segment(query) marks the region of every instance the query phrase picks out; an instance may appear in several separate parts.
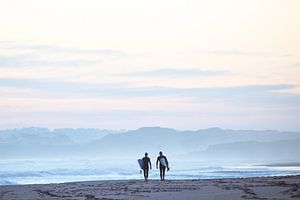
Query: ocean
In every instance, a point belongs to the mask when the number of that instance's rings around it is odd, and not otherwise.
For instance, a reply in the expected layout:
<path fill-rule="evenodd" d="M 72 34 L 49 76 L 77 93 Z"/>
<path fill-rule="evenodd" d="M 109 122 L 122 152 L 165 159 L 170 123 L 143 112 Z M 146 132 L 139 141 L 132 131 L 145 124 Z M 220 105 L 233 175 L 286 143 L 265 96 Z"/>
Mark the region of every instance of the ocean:
<path fill-rule="evenodd" d="M 143 179 L 143 178 L 136 160 L 128 161 L 119 160 L 117 163 L 115 161 L 101 160 L 68 159 L 70 160 L 4 160 L 0 161 L 0 185 L 41 184 L 70 182 L 81 181 L 104 180 L 118 180 L 139 179 Z M 231 178 L 259 177 L 266 176 L 293 175 L 300 174 L 300 167 L 282 167 L 258 166 L 247 164 L 227 164 L 199 163 L 195 162 L 193 163 L 176 161 L 178 162 L 170 163 L 170 170 L 166 174 L 166 179 L 208 179 Z M 149 175 L 149 179 L 159 179 L 159 170 L 156 169 L 154 161 L 152 161 L 152 169 Z"/>

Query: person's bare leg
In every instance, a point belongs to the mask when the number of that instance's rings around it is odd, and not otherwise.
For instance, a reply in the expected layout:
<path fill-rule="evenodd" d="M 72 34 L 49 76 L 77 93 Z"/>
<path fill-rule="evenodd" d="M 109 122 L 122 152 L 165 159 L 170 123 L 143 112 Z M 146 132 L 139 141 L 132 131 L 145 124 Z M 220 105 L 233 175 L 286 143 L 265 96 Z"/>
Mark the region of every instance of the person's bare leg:
<path fill-rule="evenodd" d="M 161 166 L 160 168 L 160 176 L 161 182 L 163 179 L 163 170 Z"/>

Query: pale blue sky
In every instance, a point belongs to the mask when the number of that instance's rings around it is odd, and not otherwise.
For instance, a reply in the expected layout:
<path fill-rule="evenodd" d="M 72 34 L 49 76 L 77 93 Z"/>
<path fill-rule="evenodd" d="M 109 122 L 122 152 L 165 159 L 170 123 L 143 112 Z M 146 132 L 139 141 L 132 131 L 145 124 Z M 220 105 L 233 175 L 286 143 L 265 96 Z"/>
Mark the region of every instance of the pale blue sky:
<path fill-rule="evenodd" d="M 10 1 L 0 0 L 0 129 L 30 126 L 42 126 L 51 128 L 64 127 L 93 127 L 113 129 L 130 129 L 145 126 L 161 126 L 182 129 L 195 129 L 213 127 L 240 129 L 261 129 L 300 130 L 300 40 L 299 15 L 300 3 L 296 0 L 248 0 L 244 1 L 232 0 L 223 1 L 219 0 L 206 1 L 198 0 L 169 0 L 157 1 L 131 0 L 95 1 L 46 0 Z"/>

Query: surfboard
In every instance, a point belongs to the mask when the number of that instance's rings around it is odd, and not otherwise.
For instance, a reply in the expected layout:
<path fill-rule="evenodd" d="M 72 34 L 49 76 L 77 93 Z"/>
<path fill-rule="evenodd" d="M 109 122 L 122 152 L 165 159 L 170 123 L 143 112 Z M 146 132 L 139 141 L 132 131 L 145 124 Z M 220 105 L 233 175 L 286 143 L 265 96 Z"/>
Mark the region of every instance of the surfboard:
<path fill-rule="evenodd" d="M 142 159 L 138 159 L 137 161 L 141 169 L 143 169 L 143 160 Z"/>
<path fill-rule="evenodd" d="M 166 167 L 167 167 L 167 164 L 165 158 L 161 158 L 160 160 L 160 164 Z"/>

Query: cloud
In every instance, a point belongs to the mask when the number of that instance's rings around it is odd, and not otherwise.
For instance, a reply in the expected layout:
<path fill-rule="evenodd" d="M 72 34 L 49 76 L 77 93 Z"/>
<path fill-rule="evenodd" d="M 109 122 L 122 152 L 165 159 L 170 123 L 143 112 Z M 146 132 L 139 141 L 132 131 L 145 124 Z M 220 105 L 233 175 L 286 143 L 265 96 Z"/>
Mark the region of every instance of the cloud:
<path fill-rule="evenodd" d="M 213 55 L 228 56 L 278 56 L 282 57 L 291 56 L 288 54 L 264 52 L 255 52 L 240 50 L 212 50 L 210 51 L 201 51 L 197 53 L 200 53 Z"/>
<path fill-rule="evenodd" d="M 18 50 L 28 50 L 41 52 L 56 53 L 69 53 L 88 54 L 93 54 L 105 56 L 124 56 L 128 55 L 124 52 L 120 50 L 106 49 L 82 49 L 59 46 L 53 45 L 34 45 L 24 44 L 9 42 L 2 41 L 1 43 L 0 41 L 0 48 Z"/>
<path fill-rule="evenodd" d="M 208 70 L 190 69 L 172 69 L 168 68 L 170 69 L 164 69 L 145 71 L 137 72 L 133 72 L 125 74 L 120 74 L 123 75 L 132 76 L 153 77 L 171 77 L 190 76 L 212 76 L 223 75 L 229 73 L 226 71 L 218 71 Z"/>
<path fill-rule="evenodd" d="M 251 85 L 247 86 L 225 87 L 218 87 L 196 88 L 176 88 L 156 86 L 148 87 L 131 87 L 124 85 L 118 84 L 74 83 L 58 81 L 43 80 L 29 79 L 10 79 L 0 78 L 0 86 L 8 87 L 12 87 L 29 88 L 40 90 L 46 90 L 59 92 L 60 91 L 67 92 L 86 93 L 95 94 L 100 93 L 106 96 L 162 96 L 175 95 L 198 96 L 226 96 L 248 94 L 259 94 L 268 92 L 279 91 L 290 89 L 297 86 L 291 85 L 282 84 L 276 85 Z"/>
<path fill-rule="evenodd" d="M 294 88 L 294 85 L 257 85 L 234 87 L 186 88 L 154 87 L 131 87 L 124 85 L 113 85 L 73 83 L 41 80 L 0 79 L 0 88 L 4 93 L 0 93 L 0 110 L 2 122 L 2 126 L 11 124 L 12 127 L 24 122 L 28 125 L 35 125 L 40 122 L 45 123 L 44 126 L 68 126 L 72 127 L 77 126 L 103 126 L 104 122 L 108 123 L 107 126 L 112 127 L 119 125 L 124 127 L 128 127 L 128 123 L 133 123 L 142 124 L 144 118 L 145 125 L 149 124 L 159 125 L 163 120 L 171 124 L 181 124 L 182 121 L 187 126 L 191 126 L 193 121 L 195 126 L 199 126 L 199 124 L 209 122 L 214 123 L 221 127 L 226 121 L 230 122 L 230 126 L 236 127 L 237 124 L 244 124 L 249 122 L 251 127 L 254 123 L 267 125 L 272 128 L 285 124 L 298 127 L 297 123 L 299 118 L 300 100 L 300 95 L 294 95 L 279 93 L 279 91 Z M 64 121 L 66 119 L 70 120 L 68 122 Z"/>
<path fill-rule="evenodd" d="M 20 97 L 20 95 L 25 96 L 29 95 L 32 96 L 36 94 L 37 94 L 35 90 L 31 89 L 23 88 L 5 87 L 0 87 L 0 91 L 1 97 L 7 96 L 12 97 Z"/>
<path fill-rule="evenodd" d="M 299 67 L 300 67 L 300 63 L 295 63 L 288 66 L 292 67 L 296 67 L 294 68 Z"/>
<path fill-rule="evenodd" d="M 5 42 L 1 41 L 0 44 L 0 53 L 2 49 L 4 53 L 0 54 L 0 67 L 29 67 L 50 66 L 48 67 L 57 66 L 79 66 L 92 65 L 101 62 L 101 60 L 109 58 L 110 59 L 118 59 L 127 56 L 125 52 L 117 50 L 105 49 L 80 49 L 64 47 L 59 46 L 43 45 L 38 45 L 18 44 L 10 42 Z"/>
<path fill-rule="evenodd" d="M 54 66 L 82 66 L 95 64 L 100 62 L 99 61 L 91 60 L 78 59 L 58 60 L 50 60 L 46 59 L 42 60 L 40 59 L 32 58 L 29 56 L 0 56 L 0 67 L 40 67 L 45 66 L 49 67 Z"/>
<path fill-rule="evenodd" d="M 256 85 L 233 87 L 221 87 L 199 88 L 175 88 L 155 86 L 151 87 L 131 87 L 119 84 L 108 84 L 74 83 L 38 80 L 6 79 L 0 79 L 0 86 L 5 87 L 26 88 L 35 90 L 45 94 L 51 98 L 60 98 L 68 96 L 80 96 L 84 97 L 107 98 L 140 98 L 155 97 L 170 98 L 171 101 L 173 97 L 181 98 L 188 98 L 196 100 L 211 101 L 211 100 L 229 102 L 240 104 L 272 105 L 295 105 L 299 106 L 300 99 L 300 95 L 285 94 L 280 91 L 288 90 L 297 87 L 294 85 Z"/>

